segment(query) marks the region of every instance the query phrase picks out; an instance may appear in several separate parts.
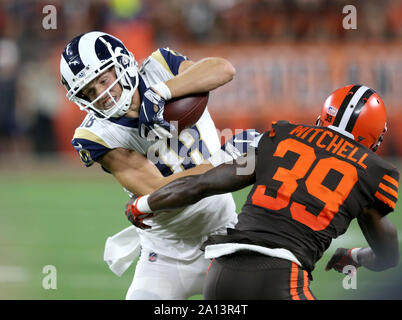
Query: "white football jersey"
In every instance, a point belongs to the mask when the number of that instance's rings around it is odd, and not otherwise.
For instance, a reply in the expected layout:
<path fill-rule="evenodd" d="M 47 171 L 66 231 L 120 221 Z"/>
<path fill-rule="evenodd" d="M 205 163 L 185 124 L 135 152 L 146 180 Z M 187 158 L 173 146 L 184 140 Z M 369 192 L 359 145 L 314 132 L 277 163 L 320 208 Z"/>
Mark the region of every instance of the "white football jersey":
<path fill-rule="evenodd" d="M 138 118 L 111 118 L 106 120 L 100 119 L 91 114 L 87 115 L 81 125 L 76 129 L 72 143 L 85 165 L 90 166 L 102 155 L 114 148 L 123 148 L 136 151 L 142 154 L 155 164 L 161 173 L 165 176 L 185 170 L 199 164 L 221 148 L 215 125 L 206 107 L 202 116 L 194 126 L 180 132 L 179 136 L 168 141 L 164 140 L 153 142 L 140 137 L 138 131 Z M 230 193 L 206 198 L 193 205 L 182 210 L 166 213 L 159 213 L 152 218 L 146 220 L 146 224 L 152 225 L 152 229 L 145 231 L 139 229 L 140 234 L 146 234 L 150 236 L 162 237 L 166 239 L 183 239 L 207 235 L 225 226 L 233 226 L 237 219 L 234 202 Z M 159 82 L 169 80 L 178 74 L 179 64 L 187 58 L 167 48 L 166 48 L 156 50 L 149 58 L 144 61 L 139 73 L 140 77 L 138 88 L 141 98 L 146 89 Z M 177 251 L 170 254 L 177 255 Z"/>

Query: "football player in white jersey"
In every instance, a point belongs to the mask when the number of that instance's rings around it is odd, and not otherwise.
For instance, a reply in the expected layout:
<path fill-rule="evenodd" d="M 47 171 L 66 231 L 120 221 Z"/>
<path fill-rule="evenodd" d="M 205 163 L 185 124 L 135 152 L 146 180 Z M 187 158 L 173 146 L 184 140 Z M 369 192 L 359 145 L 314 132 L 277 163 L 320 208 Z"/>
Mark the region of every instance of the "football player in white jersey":
<path fill-rule="evenodd" d="M 76 37 L 69 42 L 62 53 L 60 65 L 61 80 L 67 91 L 67 98 L 89 113 L 76 130 L 72 142 L 82 161 L 88 167 L 97 161 L 105 171 L 111 173 L 124 188 L 134 197 L 150 193 L 180 176 L 201 173 L 212 168 L 211 162 L 205 160 L 220 152 L 220 143 L 214 123 L 207 109 L 195 125 L 178 133 L 163 118 L 164 105 L 167 100 L 185 95 L 210 91 L 232 80 L 236 71 L 227 60 L 215 57 L 206 58 L 195 62 L 178 53 L 167 48 L 161 48 L 152 53 L 139 68 L 133 54 L 129 52 L 121 41 L 113 36 L 102 32 L 89 32 Z M 185 299 L 193 295 L 202 293 L 203 282 L 208 264 L 199 248 L 209 235 L 223 232 L 237 222 L 234 202 L 230 193 L 205 199 L 193 205 L 167 215 L 159 215 L 147 220 L 147 225 L 134 221 L 135 225 L 108 239 L 105 251 L 105 259 L 116 274 L 121 275 L 141 252 L 132 283 L 125 299 Z"/>

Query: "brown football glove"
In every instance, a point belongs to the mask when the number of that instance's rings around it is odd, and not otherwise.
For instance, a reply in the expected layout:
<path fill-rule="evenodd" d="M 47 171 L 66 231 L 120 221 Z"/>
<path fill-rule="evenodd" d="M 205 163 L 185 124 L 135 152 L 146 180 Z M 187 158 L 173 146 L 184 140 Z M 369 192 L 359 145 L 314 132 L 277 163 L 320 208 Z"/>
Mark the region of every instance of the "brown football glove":
<path fill-rule="evenodd" d="M 143 229 L 149 229 L 152 227 L 151 226 L 144 224 L 143 221 L 145 218 L 149 218 L 153 216 L 153 213 L 146 213 L 142 212 L 138 209 L 136 203 L 137 205 L 138 200 L 140 197 L 136 198 L 130 198 L 130 200 L 126 203 L 125 210 L 125 214 L 128 219 L 132 224 L 138 228 Z"/>
<path fill-rule="evenodd" d="M 328 262 L 325 269 L 327 271 L 333 269 L 343 274 L 343 270 L 345 266 L 350 265 L 354 266 L 356 269 L 361 266 L 360 264 L 355 262 L 352 257 L 351 254 L 352 249 L 340 248 L 338 248 Z"/>

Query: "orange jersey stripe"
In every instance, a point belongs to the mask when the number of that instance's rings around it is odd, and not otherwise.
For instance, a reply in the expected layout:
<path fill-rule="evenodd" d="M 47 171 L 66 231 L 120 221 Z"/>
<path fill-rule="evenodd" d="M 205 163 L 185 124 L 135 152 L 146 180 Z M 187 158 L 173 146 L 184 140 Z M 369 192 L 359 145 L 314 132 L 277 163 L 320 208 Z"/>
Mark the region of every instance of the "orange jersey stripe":
<path fill-rule="evenodd" d="M 385 191 L 397 199 L 398 199 L 398 193 L 393 189 L 387 186 L 382 183 L 380 183 L 379 186 L 383 191 Z"/>
<path fill-rule="evenodd" d="M 388 198 L 378 192 L 376 192 L 375 195 L 377 198 L 383 202 L 388 205 L 393 209 L 395 209 L 395 202 L 394 202 Z"/>
<path fill-rule="evenodd" d="M 399 184 L 397 180 L 396 180 L 390 176 L 388 175 L 384 175 L 383 179 L 392 184 L 397 188 L 399 188 Z"/>
<path fill-rule="evenodd" d="M 290 283 L 290 293 L 293 300 L 300 300 L 300 298 L 297 292 L 298 271 L 298 266 L 296 263 L 292 262 L 291 272 Z"/>
<path fill-rule="evenodd" d="M 308 285 L 309 285 L 308 275 L 307 271 L 303 271 L 304 277 L 304 281 L 303 292 L 307 299 L 310 300 L 315 300 L 315 299 L 310 292 L 309 289 Z"/>

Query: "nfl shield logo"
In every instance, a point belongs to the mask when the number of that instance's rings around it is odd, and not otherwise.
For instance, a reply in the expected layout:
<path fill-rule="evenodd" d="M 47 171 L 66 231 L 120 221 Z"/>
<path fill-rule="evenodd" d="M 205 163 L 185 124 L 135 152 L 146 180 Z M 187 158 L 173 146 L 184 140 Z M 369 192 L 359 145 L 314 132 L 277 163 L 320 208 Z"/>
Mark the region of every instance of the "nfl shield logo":
<path fill-rule="evenodd" d="M 332 116 L 336 116 L 336 115 L 338 111 L 335 107 L 331 106 L 329 106 L 327 110 L 327 114 L 328 114 Z"/>
<path fill-rule="evenodd" d="M 153 252 L 149 253 L 148 261 L 149 260 L 151 262 L 155 262 L 157 259 L 157 254 L 154 252 Z"/>

